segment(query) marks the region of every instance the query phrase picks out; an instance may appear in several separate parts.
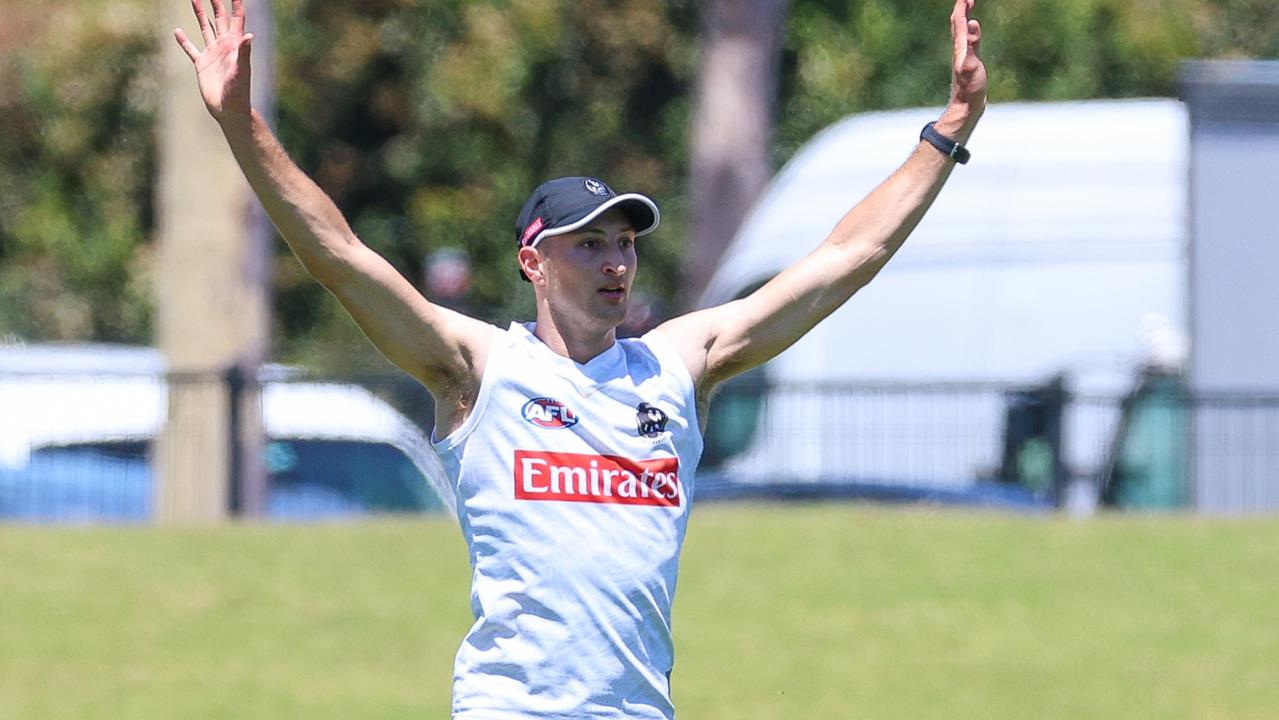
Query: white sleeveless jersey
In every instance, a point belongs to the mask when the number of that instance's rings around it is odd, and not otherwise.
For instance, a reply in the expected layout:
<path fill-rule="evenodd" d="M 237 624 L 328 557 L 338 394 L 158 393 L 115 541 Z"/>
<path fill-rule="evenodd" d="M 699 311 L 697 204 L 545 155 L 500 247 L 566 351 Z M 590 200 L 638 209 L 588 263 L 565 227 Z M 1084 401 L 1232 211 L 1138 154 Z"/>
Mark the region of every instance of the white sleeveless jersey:
<path fill-rule="evenodd" d="M 673 719 L 669 680 L 673 662 L 671 613 L 679 556 L 693 492 L 693 472 L 703 450 L 691 377 L 673 347 L 658 333 L 621 341 L 583 365 L 553 352 L 531 333 L 533 325 L 514 324 L 495 338 L 472 413 L 461 427 L 435 445 L 457 493 L 457 512 L 473 566 L 472 609 L 476 620 L 459 650 L 455 664 L 453 716 L 457 720 L 594 719 L 598 718 Z"/>

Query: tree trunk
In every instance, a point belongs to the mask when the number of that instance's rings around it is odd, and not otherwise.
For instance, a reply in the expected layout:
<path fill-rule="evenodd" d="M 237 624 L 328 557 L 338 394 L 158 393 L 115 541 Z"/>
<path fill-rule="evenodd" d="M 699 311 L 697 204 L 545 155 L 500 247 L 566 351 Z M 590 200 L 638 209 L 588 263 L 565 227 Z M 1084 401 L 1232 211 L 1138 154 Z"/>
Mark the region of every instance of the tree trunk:
<path fill-rule="evenodd" d="M 163 523 L 206 523 L 225 519 L 228 514 L 261 515 L 266 505 L 265 437 L 257 375 L 266 353 L 269 333 L 270 229 L 220 131 L 201 103 L 190 61 L 175 48 L 166 46 L 161 56 L 165 64 L 164 105 L 159 124 L 158 237 L 155 296 L 157 341 L 169 364 L 168 414 L 155 446 L 154 518 Z M 273 106 L 270 2 L 255 3 L 248 28 L 255 34 L 253 58 L 253 105 L 269 117 Z M 190 7 L 165 3 L 164 28 L 184 26 L 191 37 L 197 37 Z"/>
<path fill-rule="evenodd" d="M 691 144 L 692 243 L 681 295 L 685 308 L 694 306 L 746 214 L 771 177 L 769 150 L 772 135 L 779 57 L 788 0 L 704 0 L 700 5 L 700 64 L 693 110 Z"/>

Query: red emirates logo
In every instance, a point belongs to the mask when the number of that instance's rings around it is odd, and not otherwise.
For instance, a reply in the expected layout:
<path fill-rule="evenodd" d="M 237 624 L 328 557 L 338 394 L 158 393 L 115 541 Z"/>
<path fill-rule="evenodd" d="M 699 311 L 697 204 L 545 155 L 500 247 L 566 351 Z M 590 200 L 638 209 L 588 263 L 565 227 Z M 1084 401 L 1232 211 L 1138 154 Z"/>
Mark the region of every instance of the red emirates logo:
<path fill-rule="evenodd" d="M 678 459 L 674 457 L 640 461 L 615 456 L 516 450 L 515 455 L 514 486 L 515 498 L 523 500 L 541 500 L 649 506 L 678 507 L 681 503 L 681 493 L 678 475 Z"/>

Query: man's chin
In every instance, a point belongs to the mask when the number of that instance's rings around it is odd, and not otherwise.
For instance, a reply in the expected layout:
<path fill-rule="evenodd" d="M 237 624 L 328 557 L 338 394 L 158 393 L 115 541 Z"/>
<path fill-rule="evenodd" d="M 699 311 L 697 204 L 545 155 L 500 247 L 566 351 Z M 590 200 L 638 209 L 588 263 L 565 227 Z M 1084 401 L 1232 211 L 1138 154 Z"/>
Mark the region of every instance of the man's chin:
<path fill-rule="evenodd" d="M 602 299 L 598 306 L 598 310 L 597 315 L 600 319 L 605 320 L 615 327 L 621 324 L 627 315 L 629 307 L 629 296 L 625 296 L 617 300 Z"/>

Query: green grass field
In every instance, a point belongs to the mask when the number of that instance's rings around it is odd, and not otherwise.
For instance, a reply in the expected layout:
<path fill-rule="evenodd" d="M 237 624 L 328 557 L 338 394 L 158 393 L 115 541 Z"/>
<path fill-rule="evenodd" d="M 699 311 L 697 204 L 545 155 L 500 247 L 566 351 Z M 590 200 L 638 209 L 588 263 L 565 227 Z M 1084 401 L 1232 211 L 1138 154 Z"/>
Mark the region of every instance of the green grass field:
<path fill-rule="evenodd" d="M 705 506 L 694 512 L 676 606 L 677 662 L 673 680 L 679 716 L 686 720 L 849 718 L 1274 718 L 1279 716 L 1279 521 L 1106 517 L 1088 521 L 832 506 Z M 452 656 L 469 623 L 466 558 L 459 532 L 448 520 L 305 526 L 236 526 L 212 529 L 0 527 L 0 719 L 87 718 L 446 718 Z"/>

